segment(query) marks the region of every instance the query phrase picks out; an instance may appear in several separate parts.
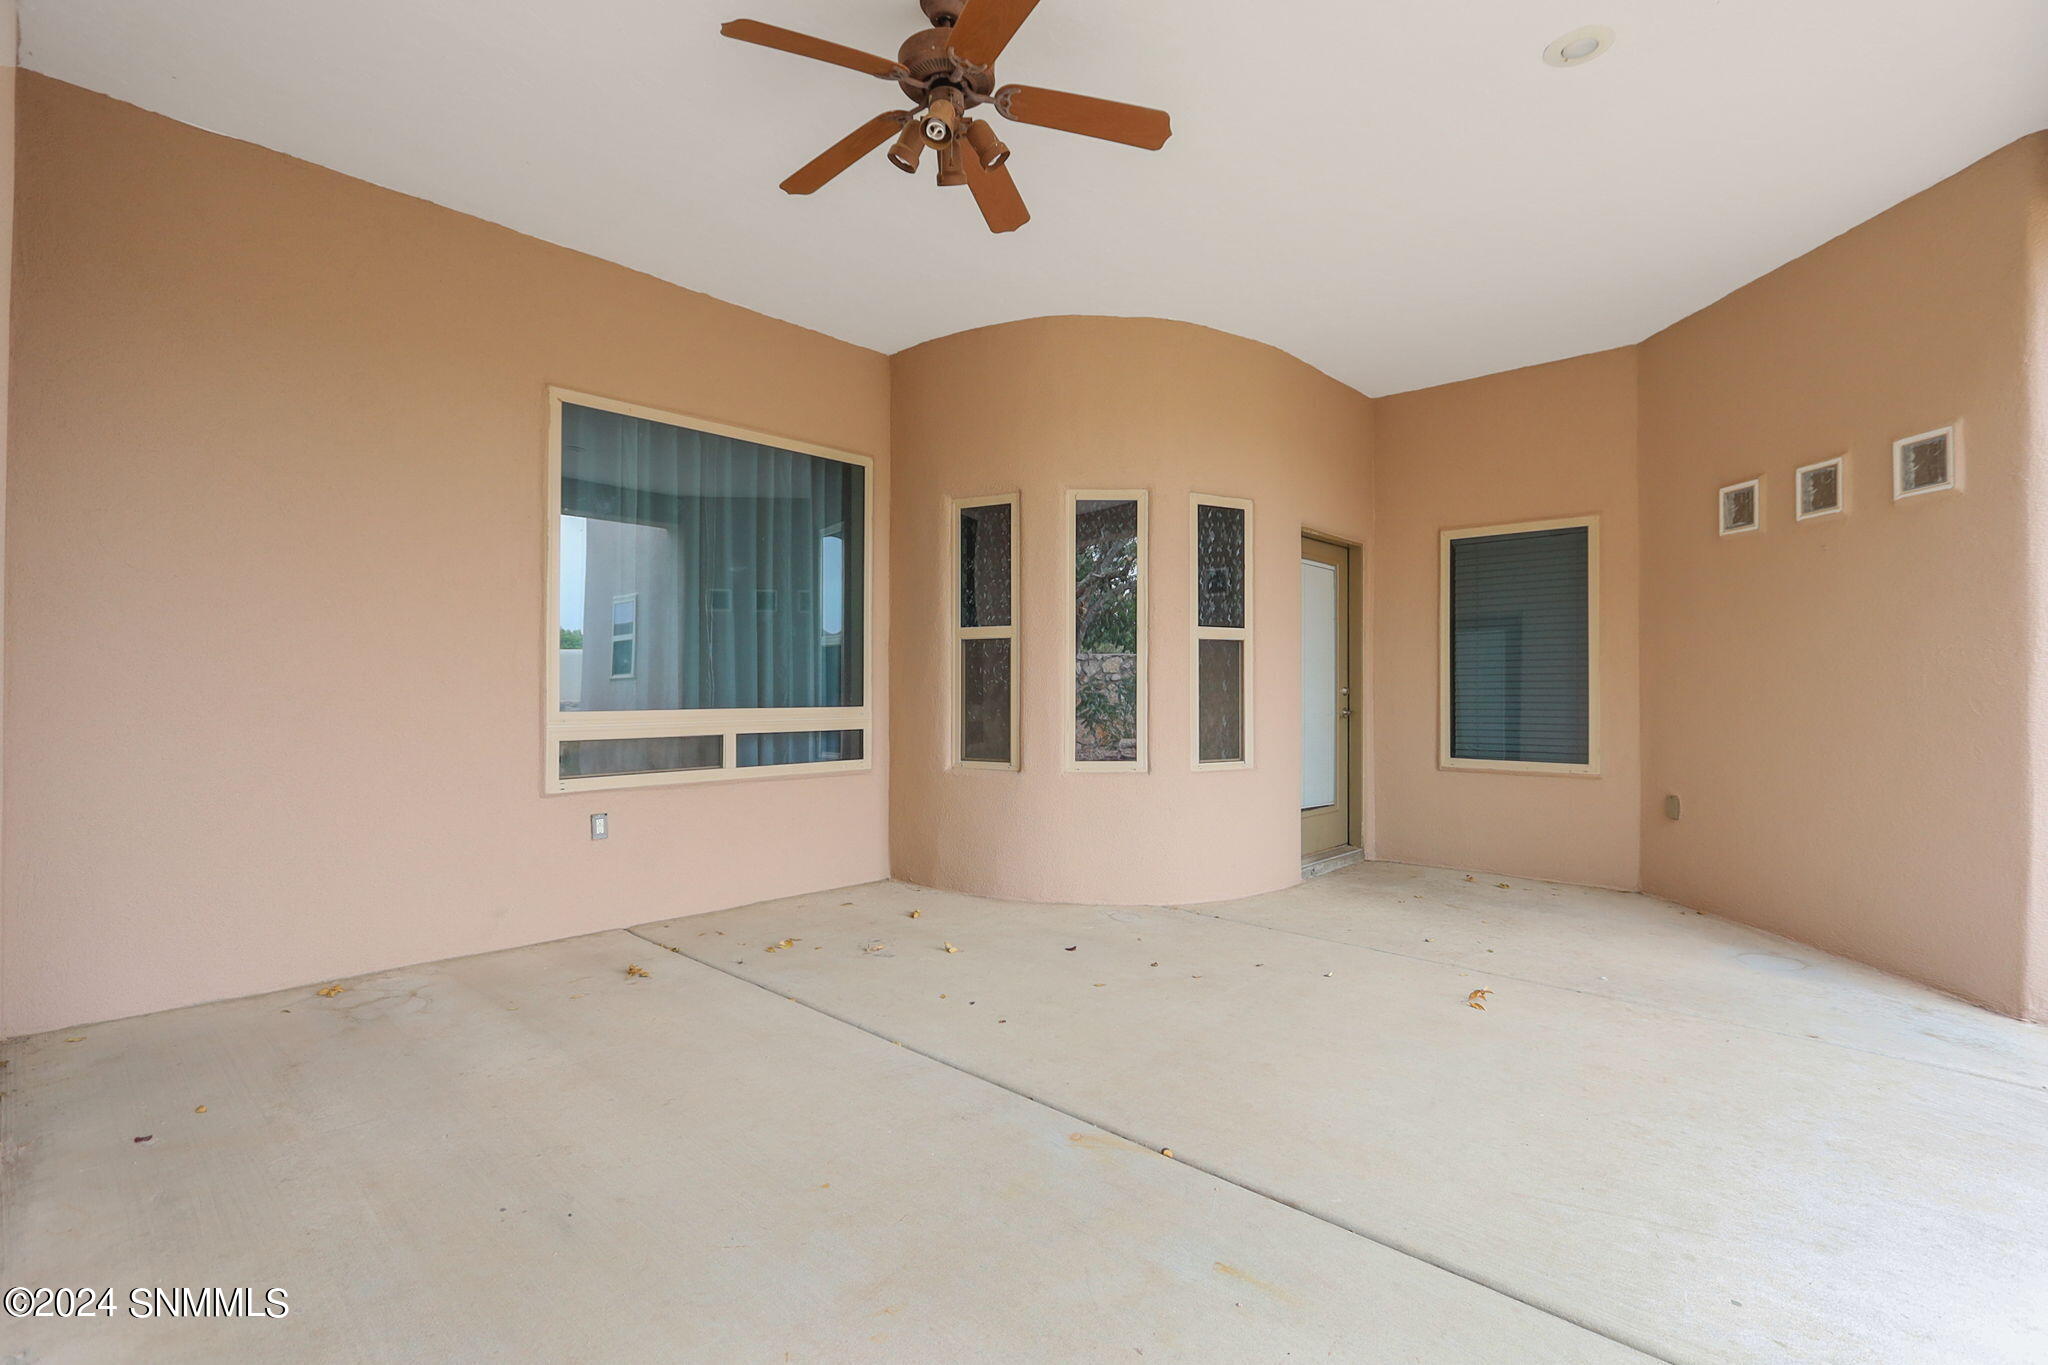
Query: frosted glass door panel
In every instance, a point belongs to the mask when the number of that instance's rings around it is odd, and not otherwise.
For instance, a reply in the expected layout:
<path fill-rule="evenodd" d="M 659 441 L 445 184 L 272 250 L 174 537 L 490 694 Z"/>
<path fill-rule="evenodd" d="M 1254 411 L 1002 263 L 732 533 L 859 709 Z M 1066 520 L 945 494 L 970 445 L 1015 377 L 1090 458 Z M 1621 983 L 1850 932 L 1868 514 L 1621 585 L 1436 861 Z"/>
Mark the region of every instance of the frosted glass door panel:
<path fill-rule="evenodd" d="M 1301 564 L 1302 640 L 1302 809 L 1332 806 L 1337 800 L 1337 757 L 1338 579 L 1335 567 L 1305 559 Z"/>

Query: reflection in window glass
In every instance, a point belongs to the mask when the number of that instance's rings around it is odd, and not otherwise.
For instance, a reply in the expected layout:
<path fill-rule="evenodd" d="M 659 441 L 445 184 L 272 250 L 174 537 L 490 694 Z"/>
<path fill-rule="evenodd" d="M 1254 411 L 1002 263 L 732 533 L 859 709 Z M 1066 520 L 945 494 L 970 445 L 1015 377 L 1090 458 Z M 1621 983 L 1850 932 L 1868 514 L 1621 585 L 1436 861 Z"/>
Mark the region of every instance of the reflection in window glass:
<path fill-rule="evenodd" d="M 1007 502 L 961 508 L 959 529 L 960 563 L 960 624 L 965 627 L 990 627 L 1011 625 L 1012 539 L 1012 508 Z"/>
<path fill-rule="evenodd" d="M 1011 763 L 1011 712 L 1012 642 L 1009 638 L 964 639 L 961 643 L 961 761 L 1004 765 Z"/>
<path fill-rule="evenodd" d="M 615 680 L 632 678 L 635 672 L 637 637 L 637 595 L 629 594 L 613 599 L 611 632 L 612 648 L 611 677 Z"/>
<path fill-rule="evenodd" d="M 1203 639 L 1198 641 L 1198 760 L 1204 762 L 1235 762 L 1244 759 L 1243 730 L 1243 641 L 1235 639 Z"/>
<path fill-rule="evenodd" d="M 564 778 L 606 776 L 715 769 L 722 767 L 723 739 L 717 735 L 680 737 L 611 739 L 560 742 L 559 747 L 559 775 Z"/>
<path fill-rule="evenodd" d="M 1018 767 L 1013 712 L 1018 631 L 1013 601 L 1017 547 L 1017 501 L 1014 494 L 954 501 L 951 505 L 956 603 L 951 612 L 953 763 L 1010 768 Z"/>
<path fill-rule="evenodd" d="M 1251 505 L 1243 500 L 1195 495 L 1193 499 L 1193 595 L 1195 608 L 1194 715 L 1194 765 L 1239 766 L 1251 763 L 1250 667 L 1252 632 L 1251 575 L 1252 534 Z"/>
<path fill-rule="evenodd" d="M 589 712 L 859 706 L 863 696 L 862 582 L 865 472 L 860 466 L 567 402 L 562 406 L 562 529 L 557 588 L 564 642 L 562 707 Z M 587 638 L 610 651 L 609 668 L 577 669 L 576 687 L 569 686 L 569 641 Z"/>
<path fill-rule="evenodd" d="M 1075 503 L 1075 759 L 1080 762 L 1136 763 L 1139 758 L 1138 688 L 1140 619 L 1139 606 L 1140 548 L 1138 503 L 1132 499 L 1080 500 Z"/>
<path fill-rule="evenodd" d="M 863 732 L 855 730 L 742 734 L 737 737 L 734 763 L 741 768 L 857 760 L 863 757 Z"/>
<path fill-rule="evenodd" d="M 1590 635 L 1588 590 L 1590 570 L 1588 527 L 1579 525 L 1519 533 L 1464 536 L 1451 541 L 1449 589 L 1450 756 L 1459 759 L 1585 765 L 1589 760 Z"/>
<path fill-rule="evenodd" d="M 1239 507 L 1208 504 L 1197 505 L 1198 626 L 1239 628 L 1245 625 L 1245 568 L 1246 510 Z"/>
<path fill-rule="evenodd" d="M 821 538 L 818 577 L 819 626 L 826 637 L 842 636 L 845 628 L 845 540 L 842 535 L 830 534 Z"/>

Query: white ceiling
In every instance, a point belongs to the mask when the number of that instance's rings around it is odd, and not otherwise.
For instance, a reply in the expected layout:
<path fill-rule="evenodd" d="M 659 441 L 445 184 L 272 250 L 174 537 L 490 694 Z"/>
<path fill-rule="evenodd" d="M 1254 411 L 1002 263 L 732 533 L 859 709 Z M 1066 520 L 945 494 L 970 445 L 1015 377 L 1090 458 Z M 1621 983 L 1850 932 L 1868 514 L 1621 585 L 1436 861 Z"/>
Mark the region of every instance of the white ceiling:
<path fill-rule="evenodd" d="M 22 0 L 23 65 L 205 128 L 240 137 L 886 352 L 977 325 L 1057 313 L 1148 315 L 1199 322 L 1276 345 L 1369 394 L 1394 392 L 1634 342 L 2048 121 L 2048 3 L 2038 0 L 1044 0 L 999 64 L 999 77 L 1168 109 L 1176 136 L 1157 154 L 1006 123 L 1015 176 L 1036 217 L 1020 233 L 992 238 L 966 195 L 902 177 L 877 154 L 810 199 L 784 197 L 776 182 L 870 115 L 903 103 L 884 81 L 720 38 L 723 19 L 753 17 L 887 54 L 923 20 L 910 0 Z M 1614 50 L 1577 69 L 1544 65 L 1545 43 L 1590 22 L 1616 29 Z"/>

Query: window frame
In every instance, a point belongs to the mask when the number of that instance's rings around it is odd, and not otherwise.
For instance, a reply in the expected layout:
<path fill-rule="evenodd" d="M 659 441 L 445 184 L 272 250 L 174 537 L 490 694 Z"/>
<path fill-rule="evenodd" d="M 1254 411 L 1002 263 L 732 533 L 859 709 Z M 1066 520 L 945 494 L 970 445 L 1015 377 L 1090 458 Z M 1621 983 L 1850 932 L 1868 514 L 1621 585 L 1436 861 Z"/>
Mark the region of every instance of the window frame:
<path fill-rule="evenodd" d="M 1064 492 L 1064 556 L 1060 566 L 1066 650 L 1063 669 L 1066 676 L 1061 768 L 1064 772 L 1141 774 L 1150 773 L 1149 714 L 1149 610 L 1150 582 L 1149 491 L 1145 489 L 1068 488 Z M 1078 625 L 1074 603 L 1078 502 L 1083 501 L 1132 501 L 1136 503 L 1138 586 L 1136 613 L 1136 752 L 1134 762 L 1076 759 L 1078 684 L 1075 669 L 1078 652 Z"/>
<path fill-rule="evenodd" d="M 1723 537 L 1762 531 L 1764 525 L 1765 509 L 1762 474 L 1754 477 L 1723 486 L 1717 492 L 1717 520 L 1718 534 Z M 1727 496 L 1745 489 L 1751 490 L 1754 520 L 1748 525 L 1730 525 L 1727 518 Z"/>
<path fill-rule="evenodd" d="M 1894 503 L 1921 496 L 1947 491 L 1958 491 L 1962 487 L 1963 467 L 1963 445 L 1960 422 L 1902 438 L 1892 443 L 1891 470 Z M 1948 457 L 1947 477 L 1943 482 L 1910 489 L 1905 487 L 1903 458 L 1907 447 L 1938 436 L 1946 438 Z"/>
<path fill-rule="evenodd" d="M 1254 510 L 1252 500 L 1197 492 L 1190 494 L 1189 523 L 1190 570 L 1189 574 L 1190 604 L 1190 768 L 1196 772 L 1224 771 L 1254 768 L 1254 663 L 1255 541 Z M 1201 570 L 1199 537 L 1200 509 L 1205 506 L 1236 508 L 1244 512 L 1244 625 L 1238 628 L 1202 626 L 1200 608 Z M 1238 759 L 1205 761 L 1201 758 L 1200 647 L 1204 639 L 1235 640 L 1242 642 L 1241 717 L 1242 756 Z"/>
<path fill-rule="evenodd" d="M 1795 523 L 1846 514 L 1848 501 L 1848 467 L 1846 455 L 1837 455 L 1829 458 L 1798 467 L 1794 474 L 1793 485 L 1795 512 Z M 1836 503 L 1832 507 L 1810 510 L 1806 507 L 1807 475 L 1831 467 L 1836 471 Z"/>
<path fill-rule="evenodd" d="M 638 591 L 614 595 L 611 602 L 610 634 L 608 665 L 613 669 L 608 678 L 612 681 L 637 679 L 638 643 Z M 623 640 L 630 644 L 629 658 L 632 665 L 623 673 L 616 671 L 617 646 Z M 625 635 L 620 634 L 617 609 L 622 602 L 632 605 L 632 617 L 629 630 Z"/>
<path fill-rule="evenodd" d="M 542 752 L 542 794 L 557 795 L 621 788 L 682 785 L 711 781 L 759 781 L 871 770 L 874 766 L 875 625 L 874 604 L 876 465 L 872 457 L 715 420 L 549 385 L 545 467 L 545 521 Z M 563 409 L 568 403 L 857 466 L 862 480 L 862 704 L 854 707 L 741 708 L 660 711 L 564 712 L 561 707 L 559 664 Z M 569 778 L 559 776 L 559 746 L 563 741 L 672 738 L 699 735 L 722 735 L 721 768 Z M 741 768 L 736 766 L 739 735 L 854 730 L 862 732 L 862 758 Z M 637 669 L 639 617 L 636 606 L 634 642 Z"/>
<path fill-rule="evenodd" d="M 1600 518 L 1597 513 L 1577 516 L 1487 526 L 1444 529 L 1440 534 L 1438 765 L 1440 770 L 1600 778 L 1602 774 L 1602 670 Z M 1457 540 L 1571 528 L 1584 527 L 1587 533 L 1587 760 L 1584 764 L 1460 758 L 1452 756 L 1452 546 Z"/>
<path fill-rule="evenodd" d="M 948 756 L 950 767 L 967 770 L 1021 772 L 1021 700 L 1018 690 L 1021 643 L 1021 603 L 1018 592 L 1022 539 L 1020 493 L 947 498 L 950 590 L 942 596 L 948 616 L 949 660 L 947 671 Z M 964 627 L 962 623 L 962 561 L 961 514 L 966 510 L 995 506 L 1009 506 L 1012 542 L 1009 563 L 1010 625 Z M 964 757 L 964 641 L 979 639 L 1009 639 L 1009 763 L 969 760 Z"/>

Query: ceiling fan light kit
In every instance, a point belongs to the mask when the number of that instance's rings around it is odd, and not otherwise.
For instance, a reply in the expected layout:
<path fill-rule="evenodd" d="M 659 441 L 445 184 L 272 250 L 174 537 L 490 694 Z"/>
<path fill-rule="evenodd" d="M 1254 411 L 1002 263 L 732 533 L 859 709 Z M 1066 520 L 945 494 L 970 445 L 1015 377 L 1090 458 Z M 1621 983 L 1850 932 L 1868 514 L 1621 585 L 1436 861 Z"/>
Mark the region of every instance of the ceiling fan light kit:
<path fill-rule="evenodd" d="M 925 147 L 935 148 L 940 186 L 969 186 L 991 232 L 1010 232 L 1030 219 L 1008 171 L 1010 150 L 987 123 L 966 116 L 985 104 L 1007 119 L 1152 150 L 1160 149 L 1171 135 L 1169 115 L 1153 109 L 1029 86 L 996 86 L 993 65 L 1039 0 L 919 0 L 930 26 L 906 39 L 894 60 L 753 20 L 734 20 L 721 27 L 725 36 L 836 65 L 897 83 L 914 108 L 876 116 L 781 183 L 790 194 L 811 194 L 884 143 L 893 141 L 886 158 L 901 170 L 916 173 Z"/>

